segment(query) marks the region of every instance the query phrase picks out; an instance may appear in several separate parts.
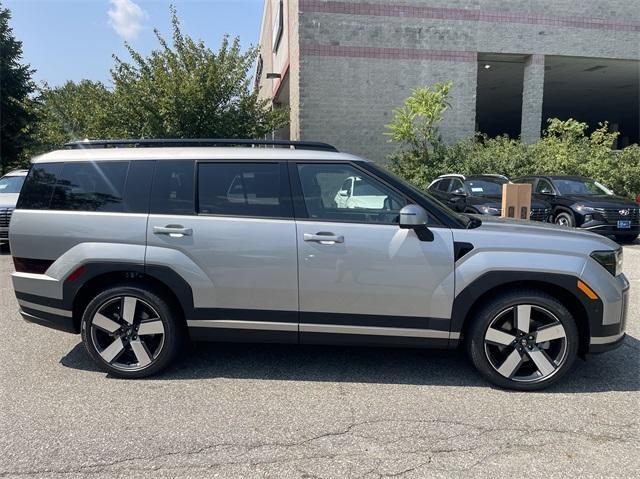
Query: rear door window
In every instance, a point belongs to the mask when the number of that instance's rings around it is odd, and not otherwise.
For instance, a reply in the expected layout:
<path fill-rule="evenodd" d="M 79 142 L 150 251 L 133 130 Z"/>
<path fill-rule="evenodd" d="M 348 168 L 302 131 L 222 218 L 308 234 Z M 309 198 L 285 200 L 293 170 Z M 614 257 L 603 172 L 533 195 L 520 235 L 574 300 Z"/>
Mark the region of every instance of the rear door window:
<path fill-rule="evenodd" d="M 292 212 L 287 173 L 280 163 L 271 163 L 229 162 L 220 162 L 202 163 L 198 164 L 198 210 L 199 214 L 237 216 L 283 218 L 292 218 Z"/>
<path fill-rule="evenodd" d="M 190 215 L 195 214 L 194 162 L 190 160 L 160 160 L 156 162 L 156 166 L 151 196 L 151 205 L 150 209 L 151 213 L 167 215 Z"/>

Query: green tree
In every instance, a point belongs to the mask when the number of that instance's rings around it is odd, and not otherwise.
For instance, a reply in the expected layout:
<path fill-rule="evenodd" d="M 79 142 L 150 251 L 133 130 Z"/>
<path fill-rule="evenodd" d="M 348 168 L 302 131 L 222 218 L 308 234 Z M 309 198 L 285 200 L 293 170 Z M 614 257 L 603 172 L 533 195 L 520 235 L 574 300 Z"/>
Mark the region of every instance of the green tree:
<path fill-rule="evenodd" d="M 118 136 L 118 132 L 112 120 L 113 109 L 113 94 L 103 83 L 83 80 L 77 83 L 70 81 L 59 87 L 51 88 L 45 85 L 42 90 L 37 107 L 38 121 L 34 133 L 33 154 L 58 148 L 65 143 L 73 139 L 96 138 L 109 138 Z"/>
<path fill-rule="evenodd" d="M 426 187 L 427 178 L 437 175 L 442 169 L 442 162 L 446 155 L 446 148 L 441 138 L 438 128 L 439 123 L 450 106 L 449 95 L 452 84 L 450 82 L 445 84 L 437 83 L 432 87 L 416 88 L 405 101 L 404 105 L 393 112 L 393 120 L 386 127 L 389 131 L 385 134 L 390 137 L 390 142 L 398 143 L 398 149 L 390 157 L 390 169 L 396 173 L 406 178 L 419 187 Z"/>
<path fill-rule="evenodd" d="M 113 87 L 108 89 L 103 83 L 84 80 L 78 83 L 68 82 L 60 87 L 43 89 L 37 136 L 38 151 L 45 151 L 59 147 L 67 141 L 98 138 L 258 138 L 286 125 L 288 121 L 288 111 L 281 109 L 272 110 L 270 100 L 261 100 L 251 86 L 251 70 L 258 53 L 254 47 L 242 53 L 239 37 L 232 40 L 225 36 L 218 50 L 212 51 L 201 41 L 195 41 L 182 33 L 175 9 L 171 7 L 173 32 L 170 44 L 156 29 L 155 33 L 161 47 L 145 57 L 124 43 L 131 58 L 129 62 L 114 56 L 115 66 L 111 71 Z"/>
<path fill-rule="evenodd" d="M 35 116 L 32 97 L 36 88 L 31 76 L 34 72 L 29 65 L 22 64 L 22 43 L 14 38 L 12 29 L 9 24 L 11 17 L 11 12 L 0 4 L 0 166 L 2 174 L 11 167 L 17 165 L 24 149 L 31 142 L 31 126 Z"/>

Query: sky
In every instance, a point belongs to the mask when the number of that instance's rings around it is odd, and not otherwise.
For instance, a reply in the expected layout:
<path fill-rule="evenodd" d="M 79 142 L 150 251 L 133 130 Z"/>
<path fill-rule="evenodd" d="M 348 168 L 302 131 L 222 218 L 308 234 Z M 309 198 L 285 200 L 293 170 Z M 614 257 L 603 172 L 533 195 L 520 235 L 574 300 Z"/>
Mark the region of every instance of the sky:
<path fill-rule="evenodd" d="M 12 15 L 11 26 L 17 39 L 23 42 L 23 61 L 37 70 L 33 78 L 38 82 L 46 82 L 51 86 L 61 85 L 68 80 L 78 81 L 84 79 L 104 82 L 110 86 L 110 69 L 114 63 L 111 55 L 115 54 L 124 60 L 130 58 L 123 45 L 126 40 L 136 51 L 146 54 L 159 45 L 152 30 L 157 27 L 166 39 L 171 36 L 169 7 L 172 3 L 177 9 L 183 32 L 197 40 L 202 40 L 216 51 L 224 34 L 240 37 L 243 48 L 257 44 L 264 0 L 0 0 L 3 7 L 10 8 Z"/>

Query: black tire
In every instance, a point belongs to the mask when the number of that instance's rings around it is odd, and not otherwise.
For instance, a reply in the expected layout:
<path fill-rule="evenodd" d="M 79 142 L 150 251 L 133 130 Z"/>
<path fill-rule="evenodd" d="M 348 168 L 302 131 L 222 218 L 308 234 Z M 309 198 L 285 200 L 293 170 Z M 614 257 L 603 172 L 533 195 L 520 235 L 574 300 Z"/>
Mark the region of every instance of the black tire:
<path fill-rule="evenodd" d="M 561 226 L 570 227 L 575 227 L 575 220 L 573 214 L 565 211 L 561 211 L 555 215 L 554 223 Z"/>
<path fill-rule="evenodd" d="M 81 334 L 84 345 L 89 355 L 102 370 L 114 376 L 124 378 L 142 378 L 156 374 L 168 366 L 176 357 L 180 351 L 186 336 L 182 320 L 176 308 L 160 297 L 158 293 L 149 287 L 137 284 L 119 284 L 102 291 L 89 302 L 83 314 L 81 322 Z M 134 304 L 131 323 L 125 320 L 124 301 Z M 114 351 L 120 348 L 119 340 L 123 347 L 110 362 L 103 356 L 109 351 Z M 98 321 L 103 325 L 107 324 L 107 330 L 97 326 Z M 117 332 L 110 331 L 117 326 L 121 326 Z M 106 318 L 97 319 L 99 311 L 101 316 Z"/>
<path fill-rule="evenodd" d="M 570 370 L 577 355 L 579 343 L 579 335 L 574 319 L 565 306 L 552 296 L 537 290 L 517 290 L 499 295 L 483 306 L 472 320 L 466 336 L 466 349 L 472 362 L 481 375 L 494 384 L 503 388 L 524 391 L 539 390 L 550 386 L 558 381 Z M 522 337 L 516 327 L 518 306 L 522 306 L 523 318 L 530 305 L 528 317 L 531 330 Z M 494 330 L 505 331 L 504 342 L 492 344 L 487 338 L 493 337 Z M 548 336 L 552 328 L 566 336 L 538 343 L 538 334 L 541 341 Z M 512 363 L 517 365 L 510 378 L 503 374 L 511 369 L 508 364 L 510 358 L 515 358 Z M 511 321 L 514 327 L 512 331 L 495 326 L 503 321 L 508 325 Z M 543 373 L 545 367 L 539 368 L 539 363 L 548 368 L 548 373 Z M 540 329 L 532 329 L 537 324 L 541 324 Z M 520 344 L 523 338 L 528 344 Z M 539 332 L 544 329 L 547 334 Z M 534 337 L 533 341 L 528 339 Z"/>
<path fill-rule="evenodd" d="M 624 234 L 620 235 L 615 235 L 616 241 L 620 243 L 625 243 L 625 244 L 634 242 L 638 239 L 639 235 L 637 234 Z"/>

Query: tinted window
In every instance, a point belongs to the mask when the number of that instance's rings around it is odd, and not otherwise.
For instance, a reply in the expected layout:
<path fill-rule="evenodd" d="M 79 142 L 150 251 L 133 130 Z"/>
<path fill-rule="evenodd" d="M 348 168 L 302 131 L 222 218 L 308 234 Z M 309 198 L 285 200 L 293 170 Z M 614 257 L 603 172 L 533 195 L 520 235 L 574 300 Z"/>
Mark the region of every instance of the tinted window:
<path fill-rule="evenodd" d="M 452 179 L 451 181 L 450 190 L 448 191 L 452 192 L 460 189 L 464 191 L 464 187 L 462 181 L 458 179 Z"/>
<path fill-rule="evenodd" d="M 216 163 L 199 163 L 198 182 L 199 213 L 239 216 L 282 217 L 292 217 L 288 188 L 288 182 L 282 178 L 280 163 L 246 163 L 216 162 Z"/>
<path fill-rule="evenodd" d="M 152 189 L 151 212 L 158 214 L 166 214 L 187 215 L 194 214 L 194 162 L 189 160 L 173 161 L 166 160 L 156 161 L 156 167 Z"/>
<path fill-rule="evenodd" d="M 553 180 L 560 194 L 565 195 L 612 195 L 613 193 L 608 189 L 599 183 L 593 180 L 561 179 L 563 180 Z"/>
<path fill-rule="evenodd" d="M 448 191 L 451 184 L 452 179 L 443 179 L 445 180 L 441 180 L 437 187 L 436 187 L 438 191 L 446 192 Z"/>
<path fill-rule="evenodd" d="M 538 182 L 536 189 L 536 193 L 547 194 L 553 194 L 553 189 L 550 183 L 544 179 L 540 179 Z"/>
<path fill-rule="evenodd" d="M 26 179 L 16 208 L 27 209 L 48 209 L 50 204 L 54 186 L 63 167 L 62 163 L 39 163 L 33 165 Z"/>
<path fill-rule="evenodd" d="M 25 178 L 24 176 L 6 176 L 0 179 L 0 194 L 7 193 L 19 193 L 24 182 Z"/>
<path fill-rule="evenodd" d="M 305 205 L 309 217 L 314 219 L 344 221 L 379 223 L 397 223 L 399 210 L 406 204 L 405 198 L 373 177 L 347 164 L 299 164 L 298 169 Z M 355 183 L 353 196 L 341 195 L 341 187 L 347 179 L 354 178 Z"/>
<path fill-rule="evenodd" d="M 472 195 L 477 196 L 502 196 L 502 185 L 506 183 L 505 181 L 485 179 L 470 179 L 464 182 Z"/>
<path fill-rule="evenodd" d="M 134 213 L 149 213 L 151 183 L 154 171 L 155 161 L 143 160 L 145 161 L 131 161 L 125 189 L 124 204 L 124 211 Z"/>
<path fill-rule="evenodd" d="M 68 210 L 114 212 L 123 212 L 123 198 L 125 182 L 130 162 L 115 162 L 71 162 L 65 164 L 56 184 L 51 203 L 51 209 L 60 210 Z"/>

